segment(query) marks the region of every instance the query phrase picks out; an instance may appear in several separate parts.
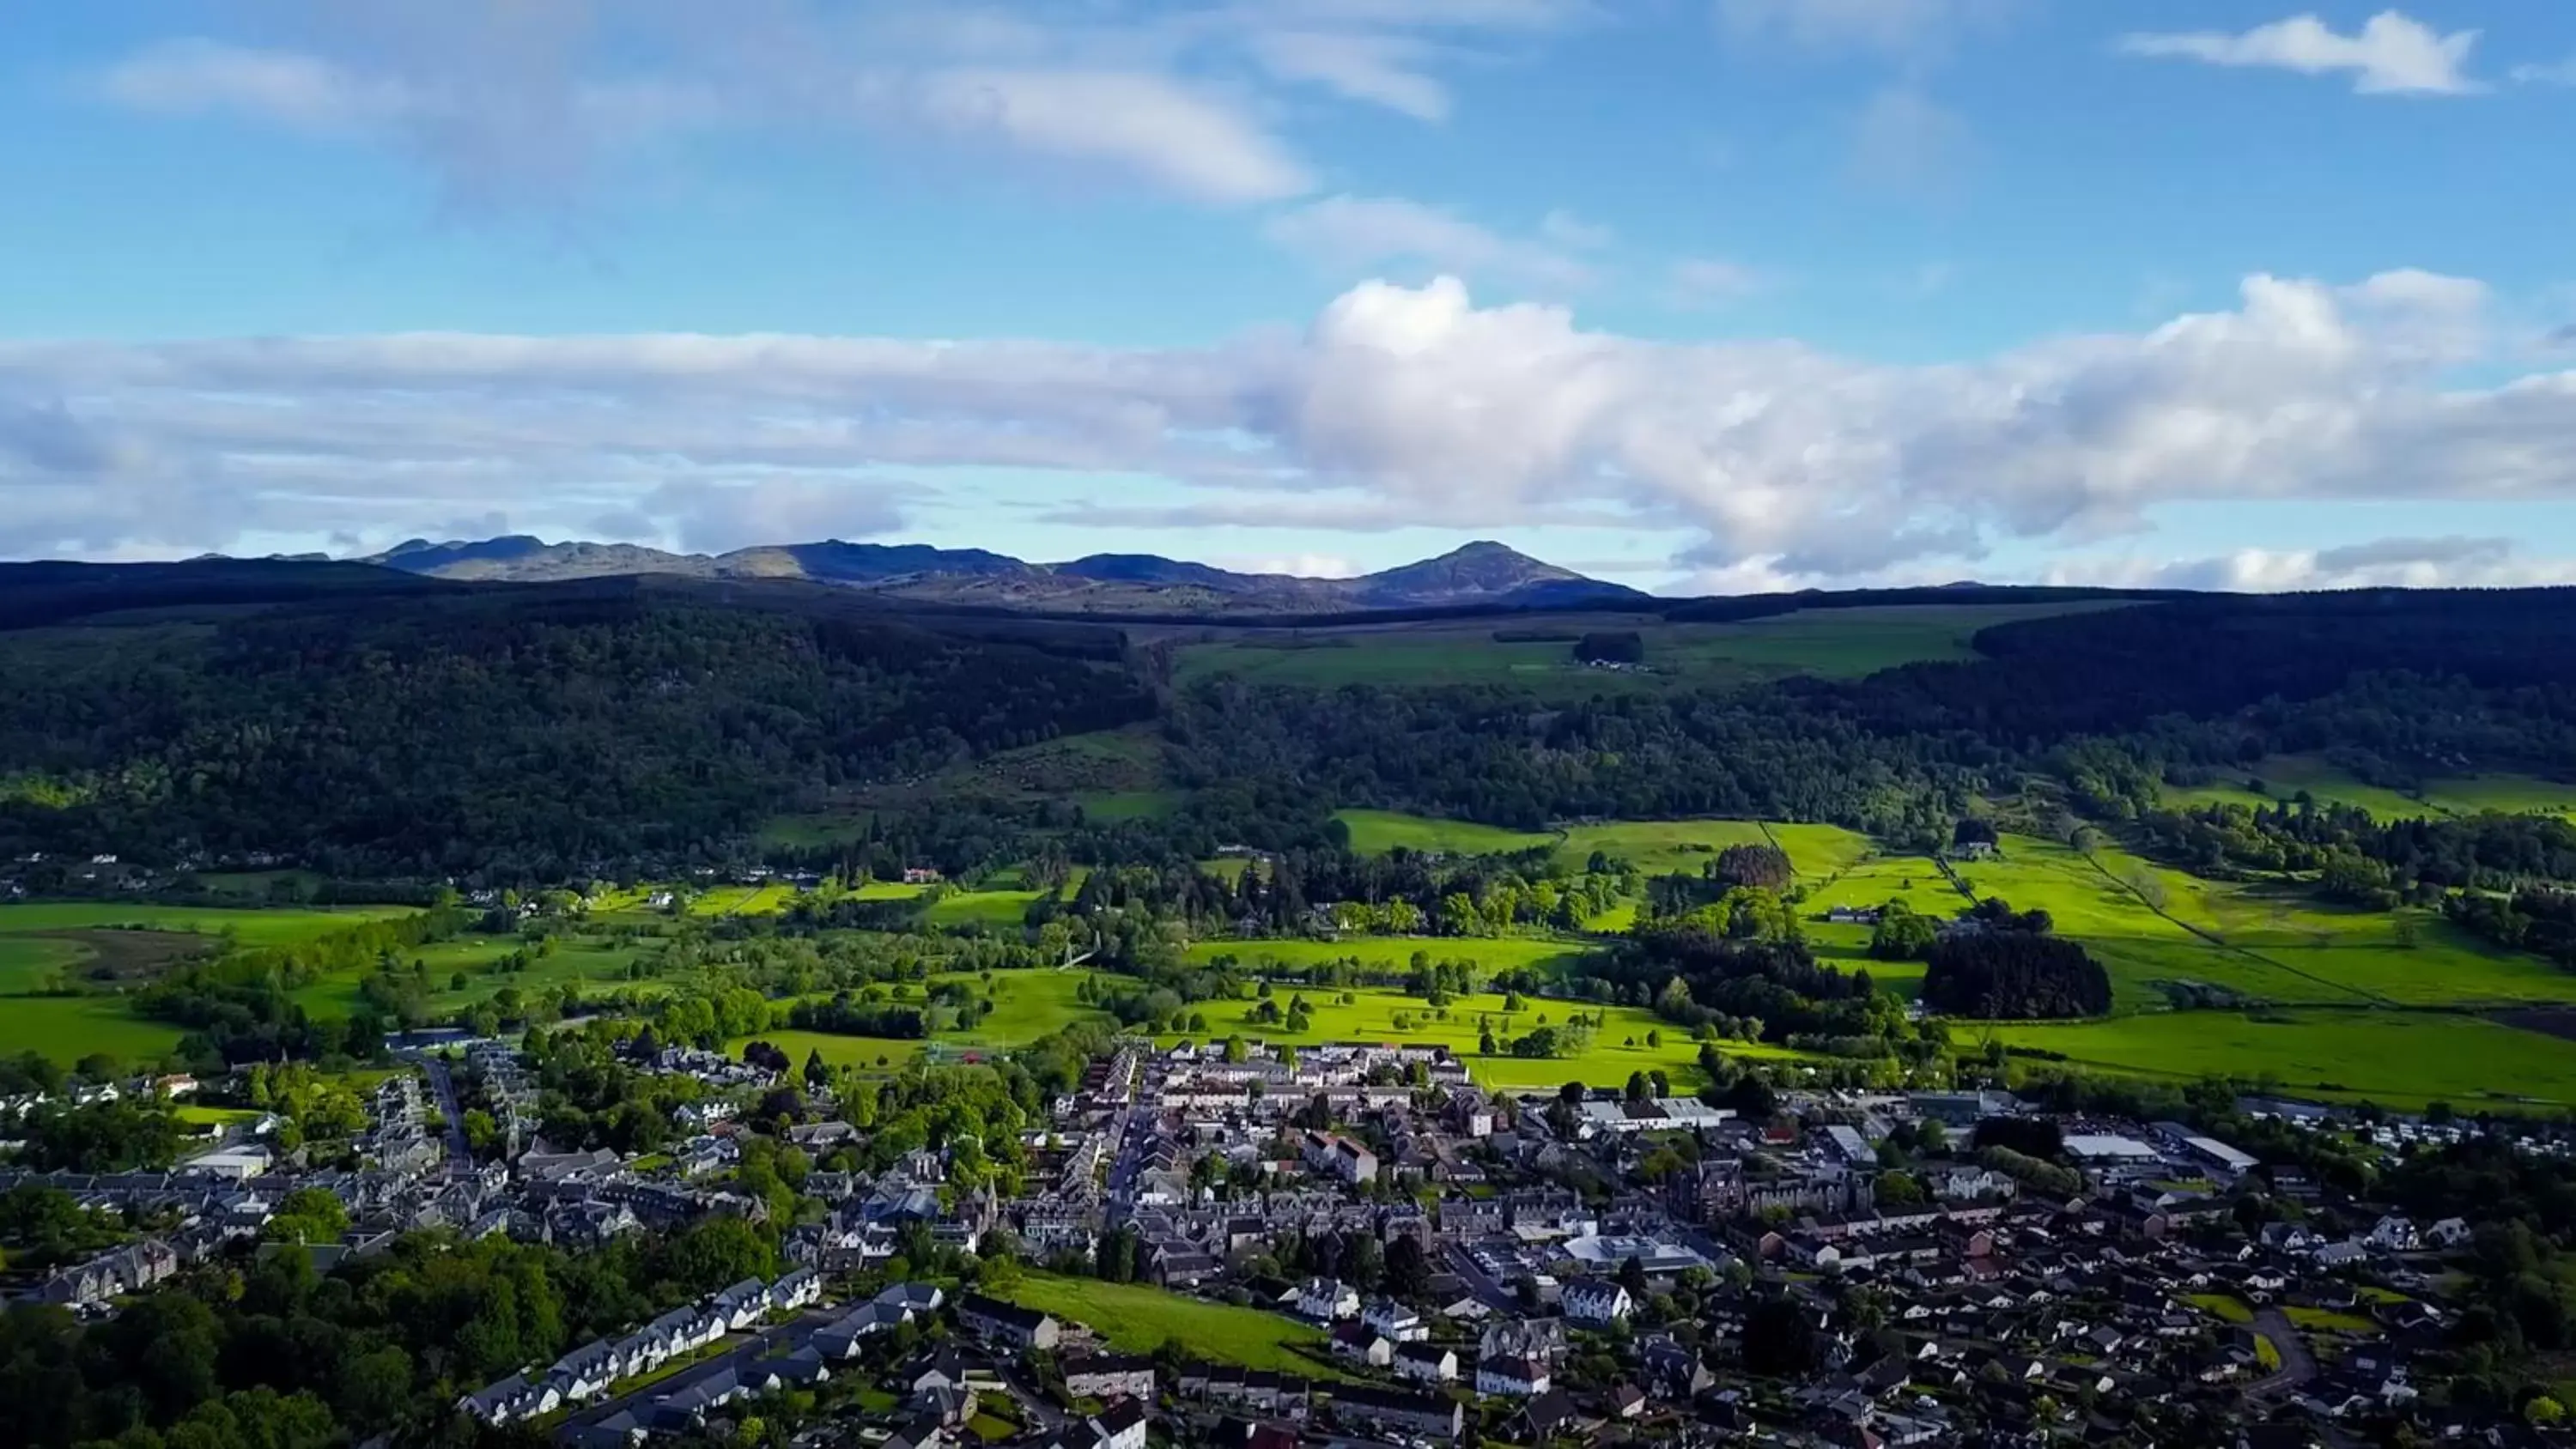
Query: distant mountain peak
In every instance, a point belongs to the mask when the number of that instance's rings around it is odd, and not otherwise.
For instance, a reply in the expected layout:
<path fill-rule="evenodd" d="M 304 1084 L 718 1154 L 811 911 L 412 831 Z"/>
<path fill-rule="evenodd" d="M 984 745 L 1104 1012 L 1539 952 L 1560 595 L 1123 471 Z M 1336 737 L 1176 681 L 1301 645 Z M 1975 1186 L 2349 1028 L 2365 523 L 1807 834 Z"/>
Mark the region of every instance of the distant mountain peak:
<path fill-rule="evenodd" d="M 641 545 L 569 541 L 553 544 L 524 534 L 477 541 L 411 539 L 364 561 L 401 571 L 453 579 L 527 581 L 642 574 L 806 580 L 922 601 L 1036 609 L 1143 613 L 1314 614 L 1475 604 L 1556 607 L 1643 596 L 1536 559 L 1494 540 L 1474 540 L 1433 558 L 1355 578 L 1329 579 L 1247 573 L 1151 554 L 1105 552 L 1043 567 L 988 550 L 830 540 L 749 547 L 717 555 L 671 553 Z"/>

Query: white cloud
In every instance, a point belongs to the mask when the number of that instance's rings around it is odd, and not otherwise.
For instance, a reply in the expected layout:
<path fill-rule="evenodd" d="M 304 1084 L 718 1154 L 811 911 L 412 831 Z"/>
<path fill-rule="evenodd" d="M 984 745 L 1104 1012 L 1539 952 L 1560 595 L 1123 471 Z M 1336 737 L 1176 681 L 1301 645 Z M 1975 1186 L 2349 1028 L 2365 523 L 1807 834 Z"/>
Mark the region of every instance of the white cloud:
<path fill-rule="evenodd" d="M 1553 212 L 1539 239 L 1511 238 L 1464 219 L 1448 210 L 1401 198 L 1376 198 L 1342 195 L 1323 199 L 1272 218 L 1263 229 L 1270 240 L 1331 270 L 1358 273 L 1397 261 L 1421 263 L 1436 271 L 1497 280 L 1558 292 L 1580 289 L 1594 281 L 1593 267 L 1571 254 L 1564 243 L 1570 225 L 1579 233 L 1573 241 L 1596 245 L 1600 239 L 1580 224 Z"/>
<path fill-rule="evenodd" d="M 2018 7 L 2018 0 L 1716 0 L 1715 13 L 1722 28 L 1739 40 L 1776 36 L 1816 50 L 1858 50 L 1898 57 L 1916 57 L 1945 50 L 1962 35 L 1998 24 Z"/>
<path fill-rule="evenodd" d="M 2445 34 L 2391 9 L 2372 17 L 2355 34 L 2341 35 L 2314 14 L 2305 14 L 2235 34 L 2222 32 L 2140 33 L 2124 36 L 2118 44 L 2125 53 L 2144 57 L 2188 59 L 2221 66 L 2285 69 L 2307 75 L 2350 73 L 2358 93 L 2400 95 L 2462 95 L 2483 89 L 2464 69 L 2480 35 L 2475 29 Z"/>
<path fill-rule="evenodd" d="M 215 39 L 172 40 L 139 50 L 98 77 L 97 94 L 108 103 L 163 116 L 227 115 L 301 132 L 382 143 L 426 168 L 449 207 L 462 214 L 557 211 L 578 200 L 612 167 L 658 139 L 706 130 L 866 141 L 906 154 L 942 142 L 1049 172 L 1110 176 L 1217 205 L 1278 201 L 1313 189 L 1308 166 L 1283 127 L 1312 91 L 1430 121 L 1445 118 L 1453 103 L 1439 70 L 1478 59 L 1489 41 L 1534 39 L 1591 14 L 1587 0 L 1186 0 L 1141 7 L 1076 0 L 1030 0 L 990 10 L 923 0 L 664 0 L 604 7 L 591 0 L 370 0 L 366 5 L 289 7 L 264 49 Z"/>
<path fill-rule="evenodd" d="M 791 477 L 743 481 L 679 479 L 660 486 L 636 504 L 633 511 L 689 552 L 719 553 L 755 545 L 832 539 L 855 540 L 881 536 L 902 527 L 903 516 L 890 488 L 868 481 L 824 481 Z"/>
<path fill-rule="evenodd" d="M 2576 88 L 2576 55 L 2554 64 L 2544 65 L 2525 64 L 2515 67 L 2510 73 L 2512 79 L 2518 84 L 2537 84 Z"/>
<path fill-rule="evenodd" d="M 1787 342 L 1674 344 L 1585 330 L 1559 305 L 1477 306 L 1461 282 L 1353 287 L 1300 334 L 1260 333 L 1207 349 L 1117 350 L 1043 343 L 766 335 L 542 337 L 433 334 L 144 344 L 0 342 L 0 554 L 196 550 L 256 537 L 354 532 L 385 541 L 458 516 L 505 509 L 520 528 L 570 533 L 614 515 L 712 539 L 724 509 L 750 514 L 756 532 L 852 532 L 831 510 L 888 525 L 888 472 L 968 505 L 978 484 L 946 468 L 1053 469 L 1087 497 L 1101 474 L 1171 480 L 1178 504 L 1068 507 L 1070 523 L 1378 529 L 1547 522 L 1694 539 L 1693 566 L 1790 578 L 1961 577 L 2002 540 L 2064 550 L 2139 531 L 2161 504 L 2269 499 L 2576 503 L 2576 371 L 2514 374 L 2478 283 L 2400 271 L 2347 286 L 2256 276 L 2231 310 L 2179 317 L 2149 331 L 2056 338 L 1945 366 L 1878 365 Z M 2313 562 L 2324 577 L 2408 564 L 2328 553 Z"/>
<path fill-rule="evenodd" d="M 1255 36 L 1250 47 L 1256 60 L 1279 79 L 1320 85 L 1345 97 L 1378 105 L 1418 119 L 1435 121 L 1447 118 L 1451 102 L 1446 86 L 1419 68 L 1424 48 L 1403 37 L 1360 33 L 1283 30 Z"/>
<path fill-rule="evenodd" d="M 1699 307 L 1720 306 L 1748 299 L 1765 289 L 1768 278 L 1752 267 L 1724 258 L 1685 258 L 1672 264 L 1668 276 L 1668 292 L 1678 305 Z"/>
<path fill-rule="evenodd" d="M 1893 193 L 1929 198 L 1945 197 L 1961 184 L 1975 151 L 1974 135 L 1967 121 L 1911 85 L 1893 85 L 1878 92 L 1854 119 L 1851 143 L 1851 164 L 1854 177 L 1865 184 Z"/>
<path fill-rule="evenodd" d="M 970 142 L 988 142 L 1037 156 L 1107 166 L 1184 195 L 1221 203 L 1273 201 L 1302 194 L 1313 184 L 1307 170 L 1282 143 L 1217 98 L 1153 73 L 1024 69 L 947 70 L 920 77 L 874 79 L 861 85 L 862 108 L 899 119 L 915 119 L 944 134 Z"/>
<path fill-rule="evenodd" d="M 2071 559 L 2052 566 L 2043 578 L 2049 583 L 2250 592 L 2271 592 L 2365 588 L 2524 587 L 2576 583 L 2576 558 L 2531 557 L 2513 541 L 2497 537 L 2393 538 L 2323 550 L 2246 548 L 2211 558 L 2157 561 L 2131 556 Z"/>
<path fill-rule="evenodd" d="M 1297 554 L 1285 556 L 1233 557 L 1215 560 L 1215 566 L 1243 573 L 1325 579 L 1357 577 L 1363 570 L 1349 559 L 1336 555 Z"/>

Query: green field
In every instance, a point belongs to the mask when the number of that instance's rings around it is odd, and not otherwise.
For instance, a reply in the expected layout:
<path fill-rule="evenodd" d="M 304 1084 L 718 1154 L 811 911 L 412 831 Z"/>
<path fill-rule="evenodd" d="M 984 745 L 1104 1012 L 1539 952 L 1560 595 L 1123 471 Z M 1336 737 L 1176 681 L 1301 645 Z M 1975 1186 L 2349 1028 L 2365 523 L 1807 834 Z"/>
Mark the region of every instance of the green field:
<path fill-rule="evenodd" d="M 1381 810 L 1347 809 L 1335 812 L 1334 818 L 1348 826 L 1351 850 L 1363 854 L 1382 854 L 1398 848 L 1452 855 L 1504 854 L 1545 847 L 1555 843 L 1556 836 L 1513 831 L 1473 822 L 1439 819 Z"/>
<path fill-rule="evenodd" d="M 0 1056 L 33 1051 L 68 1065 L 89 1054 L 104 1052 L 126 1063 L 152 1063 L 175 1048 L 183 1032 L 177 1027 L 132 1016 L 125 997 L 112 995 L 0 998 Z"/>
<path fill-rule="evenodd" d="M 2267 1081 L 2295 1094 L 2370 1099 L 2393 1106 L 2418 1107 L 2437 1098 L 2466 1107 L 2500 1101 L 2527 1101 L 2561 1106 L 2576 1104 L 2576 1043 L 2466 1015 L 2428 1012 L 2309 1010 L 2250 1015 L 2225 1012 L 2173 1012 L 2074 1024 L 1956 1025 L 1953 1039 L 1968 1044 L 1990 1031 L 2008 1045 L 2054 1051 L 2083 1066 L 2133 1075 L 2177 1079 L 2211 1076 Z"/>
<path fill-rule="evenodd" d="M 56 973 L 92 959 L 93 954 L 88 947 L 74 941 L 38 936 L 0 937 L 0 996 L 24 995 L 45 989 Z"/>
<path fill-rule="evenodd" d="M 1141 819 L 1162 819 L 1177 810 L 1183 798 L 1180 791 L 1161 788 L 1094 791 L 1076 793 L 1071 798 L 1083 808 L 1085 821 L 1095 824 L 1112 824 Z"/>
<path fill-rule="evenodd" d="M 328 908 L 252 909 L 182 907 L 106 902 L 41 902 L 0 905 L 0 936 L 69 930 L 133 928 L 217 936 L 228 934 L 245 946 L 292 944 L 354 924 L 412 915 L 411 908 L 388 906 Z"/>
<path fill-rule="evenodd" d="M 1233 956 L 1246 971 L 1261 971 L 1265 962 L 1289 970 L 1304 970 L 1325 963 L 1354 959 L 1367 966 L 1399 972 L 1409 968 L 1411 957 L 1418 951 L 1435 960 L 1471 961 L 1487 978 L 1504 971 L 1527 968 L 1551 973 L 1575 964 L 1593 948 L 1586 943 L 1552 938 L 1354 937 L 1332 942 L 1299 939 L 1202 941 L 1190 947 L 1186 959 L 1202 965 L 1220 956 Z"/>
<path fill-rule="evenodd" d="M 981 890 L 955 892 L 933 902 L 924 914 L 924 919 L 933 926 L 954 926 L 977 925 L 996 930 L 1016 931 L 1022 926 L 1029 908 L 1050 893 L 1034 890 Z"/>
<path fill-rule="evenodd" d="M 1195 1003 L 1189 1010 L 1207 1016 L 1209 1029 L 1198 1040 L 1238 1035 L 1274 1046 L 1308 1046 L 1337 1043 L 1446 1045 L 1485 1085 L 1511 1089 L 1553 1089 L 1575 1079 L 1600 1087 L 1622 1086 L 1634 1072 L 1663 1069 L 1676 1090 L 1686 1090 L 1702 1080 L 1697 1064 L 1698 1045 L 1684 1032 L 1642 1008 L 1612 1007 L 1528 997 L 1519 1013 L 1506 1012 L 1506 997 L 1490 992 L 1453 999 L 1442 1014 L 1417 997 L 1380 989 L 1354 989 L 1352 1003 L 1341 1003 L 1342 990 L 1281 985 L 1274 994 L 1282 1006 L 1301 993 L 1312 1010 L 1309 1029 L 1301 1034 L 1252 1020 L 1258 999 Z M 1529 1059 L 1479 1055 L 1482 1026 L 1489 1022 L 1499 1040 L 1525 1035 L 1540 1025 L 1561 1024 L 1577 1011 L 1607 1017 L 1588 1050 L 1579 1056 Z M 1797 1053 L 1751 1043 L 1725 1042 L 1719 1048 L 1732 1057 L 1795 1059 Z M 1166 1031 L 1157 1038 L 1167 1045 L 1185 1038 Z M 1401 1029 L 1394 1020 L 1400 1013 L 1409 1019 Z M 1649 1045 L 1650 1033 L 1660 1038 L 1660 1045 Z M 1462 943 L 1488 947 L 1502 942 Z"/>
<path fill-rule="evenodd" d="M 2366 783 L 2344 770 L 2313 755 L 2272 756 L 2197 787 L 2166 787 L 2166 803 L 2177 805 L 2231 804 L 2265 809 L 2290 801 L 2303 792 L 2321 802 L 2362 808 L 2381 820 L 2470 815 L 2482 812 L 2518 813 L 2539 812 L 2576 817 L 2576 785 L 2507 773 L 2428 780 L 2417 795 Z"/>
<path fill-rule="evenodd" d="M 1002 1294 L 1011 1301 L 1078 1323 L 1097 1332 L 1115 1348 L 1130 1353 L 1152 1353 L 1176 1341 L 1192 1359 L 1318 1378 L 1336 1377 L 1321 1332 L 1279 1314 L 1209 1302 L 1146 1286 L 1028 1273 Z"/>
<path fill-rule="evenodd" d="M 2119 604 L 2080 603 L 2023 605 L 1923 605 L 1807 610 L 1735 623 L 1672 623 L 1652 614 L 1531 615 L 1499 626 L 1490 618 L 1301 629 L 1192 629 L 1177 639 L 1176 683 L 1225 674 L 1258 682 L 1328 688 L 1357 683 L 1403 688 L 1474 684 L 1510 685 L 1561 697 L 1779 678 L 1803 673 L 1854 678 L 1906 663 L 1974 659 L 1973 634 L 1992 625 Z M 1571 646 L 1584 632 L 1638 632 L 1646 647 L 1641 671 L 1588 668 L 1574 660 Z"/>
<path fill-rule="evenodd" d="M 519 938 L 475 935 L 424 945 L 403 956 L 405 964 L 417 959 L 428 966 L 431 982 L 429 1009 L 440 1014 L 466 1009 L 510 986 L 527 995 L 572 983 L 601 990 L 630 988 L 651 993 L 658 983 L 629 981 L 627 968 L 651 948 L 580 937 L 558 938 L 551 953 L 532 959 L 526 969 L 511 973 L 490 972 L 489 967 L 517 950 L 528 949 Z M 361 973 L 336 973 L 294 991 L 294 999 L 317 1017 L 345 1017 L 356 1009 Z M 448 984 L 457 971 L 465 972 L 467 984 L 459 991 Z"/>
<path fill-rule="evenodd" d="M 879 1057 L 886 1058 L 886 1070 L 900 1069 L 921 1053 L 923 1042 L 863 1038 L 827 1033 L 779 1029 L 737 1039 L 727 1045 L 728 1054 L 738 1057 L 745 1046 L 755 1039 L 767 1041 L 780 1048 L 800 1070 L 810 1054 L 818 1051 L 827 1064 L 871 1072 L 879 1070 Z"/>

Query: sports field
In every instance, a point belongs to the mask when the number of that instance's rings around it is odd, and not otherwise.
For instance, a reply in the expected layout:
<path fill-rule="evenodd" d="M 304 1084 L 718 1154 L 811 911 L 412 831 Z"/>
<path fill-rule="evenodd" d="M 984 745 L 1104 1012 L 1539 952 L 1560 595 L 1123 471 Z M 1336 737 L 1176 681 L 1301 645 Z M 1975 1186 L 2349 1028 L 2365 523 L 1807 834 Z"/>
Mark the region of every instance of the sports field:
<path fill-rule="evenodd" d="M 1337 1377 L 1320 1331 L 1279 1314 L 1196 1299 L 1146 1286 L 1028 1272 L 1002 1295 L 1012 1302 L 1088 1326 L 1123 1353 L 1156 1353 L 1167 1343 L 1176 1343 L 1193 1359 L 1314 1378 Z"/>
<path fill-rule="evenodd" d="M 1806 610 L 1735 623 L 1673 623 L 1653 614 L 1530 615 L 1499 626 L 1492 619 L 1444 620 L 1303 629 L 1194 630 L 1175 661 L 1177 683 L 1225 674 L 1258 682 L 1330 688 L 1359 682 L 1397 689 L 1470 684 L 1509 685 L 1563 698 L 1800 675 L 1858 677 L 1906 663 L 1973 659 L 1975 632 L 2002 623 L 2103 607 L 2100 603 L 2015 605 L 1922 605 Z M 1611 670 L 1584 666 L 1573 659 L 1572 646 L 1586 632 L 1632 632 L 1645 643 L 1643 669 Z"/>

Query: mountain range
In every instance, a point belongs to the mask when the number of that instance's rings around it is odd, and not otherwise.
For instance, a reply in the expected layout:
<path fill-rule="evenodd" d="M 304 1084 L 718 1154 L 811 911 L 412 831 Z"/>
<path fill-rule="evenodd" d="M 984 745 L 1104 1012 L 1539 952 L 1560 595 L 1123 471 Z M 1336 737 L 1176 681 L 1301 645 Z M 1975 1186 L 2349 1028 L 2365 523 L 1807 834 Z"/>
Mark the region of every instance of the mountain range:
<path fill-rule="evenodd" d="M 1239 572 L 1150 554 L 1098 554 L 1062 563 L 1032 563 L 984 550 L 832 541 L 752 547 L 715 555 L 674 553 L 636 545 L 569 541 L 555 544 L 519 534 L 477 541 L 408 541 L 362 562 L 420 575 L 454 580 L 541 581 L 652 574 L 717 579 L 801 579 L 915 601 L 1081 613 L 1308 614 L 1469 605 L 1541 608 L 1650 597 L 1625 586 L 1594 580 L 1491 541 L 1475 541 L 1435 558 L 1357 577 L 1321 578 Z"/>

